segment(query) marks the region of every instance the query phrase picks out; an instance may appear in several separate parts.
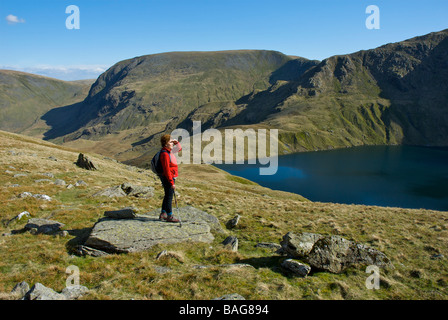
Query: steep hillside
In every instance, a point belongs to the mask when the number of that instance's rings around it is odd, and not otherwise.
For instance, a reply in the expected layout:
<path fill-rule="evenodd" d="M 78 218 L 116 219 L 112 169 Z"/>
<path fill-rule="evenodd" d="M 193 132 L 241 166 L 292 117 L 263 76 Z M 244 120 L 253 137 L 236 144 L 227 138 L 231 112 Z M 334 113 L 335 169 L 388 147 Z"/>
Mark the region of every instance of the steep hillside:
<path fill-rule="evenodd" d="M 280 53 L 271 51 L 225 51 L 223 52 L 175 52 L 138 57 L 117 63 L 97 79 L 85 100 L 76 109 L 76 122 L 57 123 L 55 115 L 64 113 L 68 108 L 53 111 L 43 117 L 54 129 L 46 135 L 49 139 L 64 135 L 65 140 L 83 139 L 97 139 L 107 134 L 149 125 L 155 123 L 173 122 L 170 126 L 174 126 L 194 109 L 209 102 L 234 101 L 253 91 L 266 89 L 269 85 L 269 78 L 273 72 L 292 59 Z"/>
<path fill-rule="evenodd" d="M 41 118 L 52 128 L 46 134 L 46 139 L 91 151 L 101 150 L 103 154 L 113 156 L 120 160 L 132 159 L 157 146 L 157 140 L 161 133 L 172 130 L 185 120 L 195 109 L 211 106 L 231 105 L 246 95 L 267 89 L 274 80 L 298 78 L 304 71 L 319 62 L 296 57 L 290 57 L 276 51 L 248 50 L 239 51 L 205 52 L 176 52 L 144 56 L 119 62 L 99 77 L 92 87 L 87 98 L 78 105 L 53 109 Z"/>
<path fill-rule="evenodd" d="M 13 132 L 23 132 L 40 118 L 46 112 L 56 107 L 70 105 L 83 100 L 86 96 L 89 90 L 90 84 L 86 82 L 69 82 L 31 74 L 16 71 L 6 70 L 0 70 L 0 129 Z M 45 131 L 49 129 L 35 124 L 34 130 L 25 133 L 32 135 L 40 135 Z"/>
<path fill-rule="evenodd" d="M 90 171 L 77 167 L 74 163 L 78 156 L 78 151 L 33 138 L 0 131 L 0 202 L 2 206 L 0 230 L 0 299 L 18 299 L 11 291 L 17 283 L 25 281 L 31 286 L 38 283 L 60 292 L 66 285 L 68 267 L 78 266 L 80 273 L 79 284 L 90 289 L 81 299 L 206 300 L 237 293 L 247 299 L 289 300 L 354 299 L 448 299 L 447 257 L 448 217 L 446 212 L 311 202 L 296 194 L 270 190 L 245 179 L 230 175 L 210 165 L 181 165 L 176 190 L 179 206 L 192 206 L 216 217 L 226 234 L 216 234 L 212 243 L 185 242 L 176 244 L 159 244 L 144 251 L 95 257 L 80 255 L 72 250 L 89 235 L 95 222 L 107 211 L 133 206 L 141 215 L 158 209 L 162 201 L 163 191 L 158 180 L 151 171 L 128 166 L 96 154 L 87 154 L 99 170 Z M 368 289 L 365 284 L 371 274 L 366 272 L 366 266 L 352 267 L 338 274 L 315 270 L 305 278 L 293 275 L 281 265 L 288 257 L 274 251 L 287 232 L 307 232 L 325 235 L 336 235 L 364 244 L 385 254 L 395 267 L 391 269 L 380 269 L 380 289 Z M 125 183 L 155 189 L 151 198 L 94 196 L 99 192 Z M 64 224 L 65 234 L 56 235 L 38 234 L 22 231 L 30 218 L 50 219 Z M 237 252 L 225 247 L 220 243 L 230 235 L 239 239 Z M 226 226 L 238 213 L 240 222 L 232 228 Z M 12 219 L 26 210 L 30 216 L 20 219 Z M 164 258 L 156 258 L 163 250 L 169 251 Z M 47 200 L 26 195 L 48 195 Z"/>
<path fill-rule="evenodd" d="M 448 29 L 398 43 L 390 44 L 374 49 L 346 55 L 330 57 L 308 71 L 296 82 L 280 83 L 250 100 L 246 109 L 228 123 L 230 124 L 264 123 L 281 130 L 281 139 L 285 144 L 285 150 L 299 151 L 371 144 L 407 144 L 437 146 L 448 146 Z"/>

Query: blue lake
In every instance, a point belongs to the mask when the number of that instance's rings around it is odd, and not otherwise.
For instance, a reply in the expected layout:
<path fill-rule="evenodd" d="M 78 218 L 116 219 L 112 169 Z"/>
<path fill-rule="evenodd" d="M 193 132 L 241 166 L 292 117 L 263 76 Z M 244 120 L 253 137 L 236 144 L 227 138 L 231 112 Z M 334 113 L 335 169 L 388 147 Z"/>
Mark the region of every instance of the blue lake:
<path fill-rule="evenodd" d="M 214 165 L 234 175 L 246 178 L 268 188 L 297 193 L 312 201 L 383 206 L 409 208 L 421 208 L 448 211 L 448 148 L 432 148 L 408 146 L 366 146 L 353 148 L 301 153 L 279 156 L 277 173 L 272 176 L 259 174 L 259 165 L 216 164 Z"/>

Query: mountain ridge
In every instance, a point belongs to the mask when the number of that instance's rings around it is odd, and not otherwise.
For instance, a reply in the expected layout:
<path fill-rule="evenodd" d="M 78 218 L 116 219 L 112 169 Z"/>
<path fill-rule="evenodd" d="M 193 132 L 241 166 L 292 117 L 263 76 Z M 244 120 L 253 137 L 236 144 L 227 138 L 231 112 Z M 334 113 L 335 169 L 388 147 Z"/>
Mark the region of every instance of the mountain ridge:
<path fill-rule="evenodd" d="M 41 135 L 47 128 L 38 121 L 41 115 L 56 107 L 63 106 L 84 100 L 87 94 L 87 90 L 90 85 L 90 81 L 65 81 L 40 75 L 36 75 L 19 71 L 2 69 L 0 72 L 0 129 L 15 132 L 27 133 L 33 135 Z M 25 131 L 34 124 L 34 129 L 30 131 Z"/>
<path fill-rule="evenodd" d="M 97 149 L 120 160 L 139 165 L 147 161 L 146 157 L 157 149 L 159 136 L 178 127 L 191 131 L 192 121 L 202 121 L 202 129 L 215 128 L 222 130 L 229 127 L 279 129 L 279 154 L 295 152 L 377 144 L 410 144 L 440 146 L 447 145 L 448 117 L 445 112 L 448 101 L 447 73 L 448 29 L 398 42 L 386 44 L 376 48 L 342 55 L 336 55 L 320 61 L 290 56 L 271 50 L 248 50 L 173 52 L 141 56 L 121 61 L 110 68 L 95 81 L 84 100 L 74 104 L 50 110 L 41 118 L 52 129 L 45 132 L 45 139 L 92 151 Z"/>

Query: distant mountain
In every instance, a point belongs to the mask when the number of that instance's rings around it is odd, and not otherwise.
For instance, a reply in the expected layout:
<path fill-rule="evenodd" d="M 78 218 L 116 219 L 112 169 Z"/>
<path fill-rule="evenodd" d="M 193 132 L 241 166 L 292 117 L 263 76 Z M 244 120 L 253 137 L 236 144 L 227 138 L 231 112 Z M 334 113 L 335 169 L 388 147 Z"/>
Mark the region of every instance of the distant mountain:
<path fill-rule="evenodd" d="M 46 135 L 51 139 L 65 134 L 65 140 L 84 139 L 98 139 L 107 134 L 147 126 L 154 123 L 165 123 L 176 119 L 179 123 L 195 108 L 210 103 L 235 100 L 256 90 L 264 90 L 270 86 L 270 77 L 281 78 L 282 76 L 291 77 L 291 70 L 277 70 L 293 59 L 281 53 L 272 51 L 224 51 L 222 52 L 176 52 L 142 56 L 117 63 L 98 78 L 92 86 L 86 99 L 76 109 L 76 121 L 61 122 L 58 120 L 52 121 L 55 114 L 64 114 L 68 108 L 52 111 L 44 117 L 54 129 Z M 176 121 L 169 126 L 176 126 Z M 273 75 L 274 70 L 278 73 Z"/>
<path fill-rule="evenodd" d="M 245 113 L 240 113 L 238 117 L 231 120 L 229 124 L 247 124 L 256 109 L 257 116 L 252 122 L 264 122 L 272 127 L 282 128 L 282 140 L 291 151 L 321 149 L 367 144 L 409 144 L 435 146 L 448 146 L 448 29 L 401 42 L 385 45 L 375 49 L 362 51 L 351 54 L 331 57 L 310 69 L 296 82 L 280 83 L 250 100 Z M 279 103 L 264 103 L 268 98 L 273 99 L 278 97 Z M 260 108 L 266 111 L 260 114 Z"/>
<path fill-rule="evenodd" d="M 98 78 L 83 102 L 50 110 L 42 118 L 51 129 L 45 133 L 46 139 L 91 151 L 100 152 L 137 165 L 145 163 L 158 147 L 160 135 L 179 127 L 191 130 L 193 121 L 201 120 L 203 130 L 214 127 L 222 130 L 229 127 L 250 128 L 271 128 L 279 130 L 280 153 L 328 149 L 361 145 L 386 144 L 407 144 L 437 146 L 448 146 L 448 29 L 407 40 L 349 54 L 330 57 L 322 61 L 313 61 L 302 58 L 287 56 L 279 52 L 258 50 L 209 52 L 174 52 L 138 57 L 117 63 Z"/>
<path fill-rule="evenodd" d="M 23 132 L 40 118 L 43 114 L 56 107 L 63 106 L 79 102 L 84 100 L 88 92 L 91 82 L 87 81 L 77 81 L 69 82 L 22 72 L 7 70 L 0 70 L 0 129 L 12 132 Z M 38 135 L 49 129 L 35 126 L 35 130 L 27 133 L 34 135 Z"/>

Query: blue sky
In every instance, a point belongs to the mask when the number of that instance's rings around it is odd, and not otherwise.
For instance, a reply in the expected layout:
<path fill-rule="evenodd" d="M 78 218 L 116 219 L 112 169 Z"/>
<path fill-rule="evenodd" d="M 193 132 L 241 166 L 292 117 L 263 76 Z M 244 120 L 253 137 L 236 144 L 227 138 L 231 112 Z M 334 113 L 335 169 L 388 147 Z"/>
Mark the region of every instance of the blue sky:
<path fill-rule="evenodd" d="M 21 70 L 68 80 L 94 78 L 118 61 L 143 55 L 173 51 L 206 51 L 248 49 L 259 49 L 276 50 L 286 54 L 321 60 L 333 55 L 349 53 L 407 39 L 448 28 L 448 0 L 307 0 L 223 0 L 73 0 L 0 0 L 0 68 Z M 380 29 L 367 29 L 366 24 L 367 15 L 366 8 L 370 5 L 376 5 L 380 11 Z M 67 29 L 66 20 L 71 15 L 65 12 L 68 5 L 76 5 L 79 9 L 80 29 Z"/>

